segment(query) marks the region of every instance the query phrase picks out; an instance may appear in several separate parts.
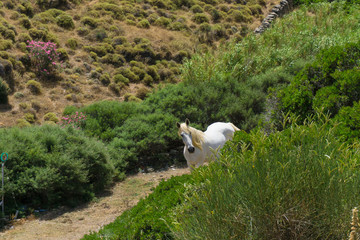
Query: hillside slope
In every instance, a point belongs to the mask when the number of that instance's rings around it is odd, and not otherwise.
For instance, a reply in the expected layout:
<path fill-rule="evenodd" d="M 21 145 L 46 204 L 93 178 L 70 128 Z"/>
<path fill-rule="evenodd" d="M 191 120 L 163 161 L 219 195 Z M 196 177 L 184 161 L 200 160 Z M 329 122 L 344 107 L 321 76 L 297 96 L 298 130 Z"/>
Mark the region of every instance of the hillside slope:
<path fill-rule="evenodd" d="M 242 1 L 224 0 L 219 1 L 203 0 L 189 0 L 177 1 L 155 0 L 136 1 L 124 0 L 66 0 L 50 1 L 46 0 L 14 1 L 7 0 L 0 3 L 0 75 L 8 87 L 9 103 L 0 105 L 0 126 L 40 124 L 47 120 L 55 120 L 43 116 L 52 111 L 60 118 L 65 105 L 83 106 L 103 99 L 139 101 L 158 84 L 182 81 L 178 77 L 182 60 L 196 52 L 212 49 L 233 39 L 238 40 L 257 27 L 268 11 L 278 1 L 274 0 L 267 1 L 261 0 Z M 44 75 L 35 70 L 28 57 L 29 51 L 27 45 L 30 40 L 56 43 L 63 65 L 51 75 Z"/>

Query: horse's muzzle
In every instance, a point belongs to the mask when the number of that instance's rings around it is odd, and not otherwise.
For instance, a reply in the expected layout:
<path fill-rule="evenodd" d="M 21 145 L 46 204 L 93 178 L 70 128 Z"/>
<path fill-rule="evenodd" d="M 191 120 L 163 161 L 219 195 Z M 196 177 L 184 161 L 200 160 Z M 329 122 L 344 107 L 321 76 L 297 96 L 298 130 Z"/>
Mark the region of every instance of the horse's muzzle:
<path fill-rule="evenodd" d="M 189 147 L 188 149 L 189 153 L 194 153 L 195 149 L 194 147 Z"/>

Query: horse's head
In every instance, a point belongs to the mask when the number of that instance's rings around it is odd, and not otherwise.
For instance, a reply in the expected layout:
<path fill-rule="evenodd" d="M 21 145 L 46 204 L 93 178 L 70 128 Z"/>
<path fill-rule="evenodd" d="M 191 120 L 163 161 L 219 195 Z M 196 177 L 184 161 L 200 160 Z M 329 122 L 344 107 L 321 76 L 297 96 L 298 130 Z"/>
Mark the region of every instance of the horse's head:
<path fill-rule="evenodd" d="M 195 148 L 193 144 L 192 136 L 192 132 L 189 126 L 189 122 L 190 123 L 188 119 L 187 120 L 186 118 L 185 123 L 181 123 L 181 124 L 177 122 L 178 132 L 178 134 L 182 139 L 189 152 L 189 153 L 193 153 L 195 150 Z"/>

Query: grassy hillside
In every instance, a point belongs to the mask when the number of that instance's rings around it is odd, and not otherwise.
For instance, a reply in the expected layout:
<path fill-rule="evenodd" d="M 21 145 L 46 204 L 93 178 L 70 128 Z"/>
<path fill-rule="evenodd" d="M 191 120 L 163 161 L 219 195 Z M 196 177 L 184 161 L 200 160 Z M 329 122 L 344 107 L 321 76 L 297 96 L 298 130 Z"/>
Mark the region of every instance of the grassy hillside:
<path fill-rule="evenodd" d="M 151 89 L 160 83 L 180 82 L 179 67 L 185 57 L 190 57 L 194 52 L 214 49 L 232 39 L 240 39 L 258 25 L 268 10 L 277 1 L 237 1 L 229 0 L 215 1 L 185 0 L 181 1 L 155 0 L 144 1 L 118 0 L 63 0 L 53 1 L 47 0 L 15 1 L 5 0 L 0 3 L 0 75 L 6 83 L 9 98 L 0 101 L 9 104 L 1 106 L 0 126 L 24 125 L 24 121 L 18 119 L 25 119 L 32 124 L 44 123 L 44 115 L 53 111 L 59 118 L 66 104 L 80 106 L 104 99 L 137 101 L 144 98 Z M 54 42 L 64 64 L 50 75 L 41 74 L 28 58 L 29 54 L 28 41 Z M 28 121 L 24 114 L 31 114 L 35 121 Z"/>
<path fill-rule="evenodd" d="M 237 134 L 234 141 L 228 145 L 219 161 L 196 171 L 192 176 L 193 184 L 184 184 L 186 190 L 180 204 L 169 205 L 170 212 L 161 218 L 154 215 L 154 223 L 167 219 L 168 227 L 172 230 L 171 239 L 265 239 L 320 239 L 344 239 L 349 233 L 350 210 L 359 204 L 357 189 L 359 176 L 357 155 L 359 150 L 357 115 L 359 107 L 357 89 L 359 84 L 358 73 L 359 31 L 356 27 L 360 14 L 359 6 L 338 2 L 302 6 L 284 18 L 276 21 L 273 27 L 260 36 L 250 35 L 237 44 L 217 52 L 193 56 L 191 60 L 185 62 L 182 74 L 184 83 L 168 86 L 152 95 L 141 104 L 155 114 L 166 112 L 174 117 L 191 116 L 201 129 L 214 119 L 231 120 L 244 129 L 252 129 L 261 118 L 265 124 L 248 133 L 244 131 Z M 99 239 L 106 234 L 113 239 L 127 239 L 117 233 L 122 232 L 119 222 L 126 221 L 142 227 L 135 217 L 130 220 L 128 214 L 119 217 L 115 224 L 104 227 L 99 234 L 92 234 L 89 239 Z M 281 110 L 286 108 L 296 117 L 290 118 L 283 116 Z M 132 145 L 121 142 L 122 138 L 113 140 L 123 149 Z M 305 94 L 310 101 L 302 101 L 300 97 L 304 89 L 312 94 Z M 328 118 L 339 112 L 342 116 L 334 120 Z M 302 121 L 297 122 L 299 113 L 293 110 L 308 109 L 300 112 Z M 311 114 L 318 113 L 319 105 L 324 112 L 309 118 Z M 344 143 L 343 138 L 352 140 L 352 146 Z M 136 214 L 145 214 L 147 209 L 137 210 Z M 131 134 L 123 127 L 122 134 Z M 149 138 L 145 135 L 141 139 L 146 142 Z"/>

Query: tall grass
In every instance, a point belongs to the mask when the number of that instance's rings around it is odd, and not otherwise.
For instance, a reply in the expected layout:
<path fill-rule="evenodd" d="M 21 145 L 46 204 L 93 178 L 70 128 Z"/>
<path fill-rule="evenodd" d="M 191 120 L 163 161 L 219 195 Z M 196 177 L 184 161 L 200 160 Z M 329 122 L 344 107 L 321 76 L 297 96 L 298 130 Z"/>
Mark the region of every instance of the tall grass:
<path fill-rule="evenodd" d="M 228 150 L 224 152 L 218 163 L 213 163 L 207 168 L 203 168 L 195 172 L 195 176 L 202 184 L 195 184 L 187 190 L 187 201 L 175 211 L 174 218 L 175 222 L 173 230 L 177 239 L 344 239 L 348 236 L 350 228 L 350 218 L 349 213 L 353 207 L 360 203 L 360 171 L 358 167 L 360 162 L 359 155 L 360 146 L 358 142 L 351 148 L 338 140 L 334 134 L 336 127 L 330 127 L 326 119 L 320 125 L 310 121 L 302 127 L 293 123 L 284 131 L 265 135 L 262 130 L 257 130 L 247 134 L 243 132 L 237 135 L 234 142 L 228 145 Z"/>
<path fill-rule="evenodd" d="M 240 42 L 236 44 L 231 44 L 213 54 L 209 53 L 201 55 L 195 55 L 192 59 L 185 62 L 182 69 L 184 81 L 188 83 L 193 83 L 206 81 L 210 81 L 217 78 L 231 76 L 235 77 L 240 81 L 245 81 L 250 77 L 274 68 L 281 66 L 290 66 L 295 63 L 298 59 L 311 60 L 318 54 L 320 50 L 331 46 L 342 45 L 348 42 L 355 42 L 360 36 L 360 28 L 358 28 L 358 21 L 360 14 L 360 10 L 358 5 L 349 6 L 344 2 L 334 2 L 332 3 L 323 3 L 313 4 L 309 6 L 302 6 L 291 13 L 280 19 L 276 20 L 272 27 L 261 35 L 249 35 Z"/>

